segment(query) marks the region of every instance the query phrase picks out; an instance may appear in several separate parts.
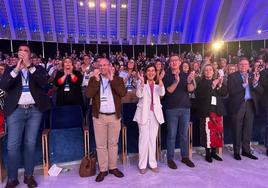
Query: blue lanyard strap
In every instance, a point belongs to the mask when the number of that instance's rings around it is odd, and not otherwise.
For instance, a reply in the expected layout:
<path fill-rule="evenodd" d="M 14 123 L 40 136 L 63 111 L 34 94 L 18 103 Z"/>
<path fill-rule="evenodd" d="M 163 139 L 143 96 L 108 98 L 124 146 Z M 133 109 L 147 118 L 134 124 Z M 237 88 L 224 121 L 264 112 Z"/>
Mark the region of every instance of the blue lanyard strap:
<path fill-rule="evenodd" d="M 29 72 L 27 70 L 27 73 L 26 78 L 23 72 L 21 72 L 21 76 L 22 76 L 26 84 L 27 85 L 28 85 L 29 77 Z"/>
<path fill-rule="evenodd" d="M 102 87 L 103 93 L 105 93 L 105 91 L 110 83 L 110 82 L 109 80 L 107 84 L 104 88 L 103 80 L 102 82 L 102 77 L 100 76 L 101 85 Z"/>

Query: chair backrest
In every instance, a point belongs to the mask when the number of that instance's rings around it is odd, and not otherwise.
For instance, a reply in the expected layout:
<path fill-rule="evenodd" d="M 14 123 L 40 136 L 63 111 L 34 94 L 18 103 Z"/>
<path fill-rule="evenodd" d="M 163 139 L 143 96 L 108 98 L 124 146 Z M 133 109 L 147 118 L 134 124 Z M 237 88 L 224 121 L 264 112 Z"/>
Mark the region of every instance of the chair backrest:
<path fill-rule="evenodd" d="M 54 107 L 51 109 L 50 120 L 51 129 L 59 129 L 78 128 L 82 128 L 83 126 L 83 115 L 81 107 L 78 105 L 69 105 L 67 106 L 58 106 Z"/>
<path fill-rule="evenodd" d="M 121 121 L 126 125 L 132 122 L 136 111 L 137 105 L 137 103 L 123 103 L 122 106 L 122 119 Z"/>

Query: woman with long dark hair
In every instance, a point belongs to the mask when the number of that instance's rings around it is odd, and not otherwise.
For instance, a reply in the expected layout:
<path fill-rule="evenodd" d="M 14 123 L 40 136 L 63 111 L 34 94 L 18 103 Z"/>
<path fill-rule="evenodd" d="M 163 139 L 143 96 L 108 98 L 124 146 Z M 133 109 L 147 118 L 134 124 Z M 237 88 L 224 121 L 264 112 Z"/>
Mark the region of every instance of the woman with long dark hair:
<path fill-rule="evenodd" d="M 201 145 L 206 148 L 206 162 L 212 162 L 212 158 L 219 161 L 223 160 L 216 153 L 216 148 L 223 147 L 223 119 L 222 117 L 225 113 L 225 109 L 222 100 L 227 94 L 227 87 L 223 83 L 223 77 L 216 77 L 217 73 L 211 64 L 205 64 L 201 72 L 201 79 L 197 85 L 196 93 L 197 107 L 197 111 L 199 115 L 200 119 L 200 135 Z"/>

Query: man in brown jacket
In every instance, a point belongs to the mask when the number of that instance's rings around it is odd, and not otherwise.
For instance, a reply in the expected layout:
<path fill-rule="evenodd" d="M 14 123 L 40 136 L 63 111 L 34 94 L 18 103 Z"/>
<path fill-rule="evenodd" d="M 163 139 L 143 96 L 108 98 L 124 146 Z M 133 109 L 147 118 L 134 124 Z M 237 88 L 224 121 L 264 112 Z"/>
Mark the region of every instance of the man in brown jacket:
<path fill-rule="evenodd" d="M 96 178 L 96 182 L 100 182 L 104 180 L 104 177 L 108 175 L 108 169 L 109 173 L 113 174 L 117 177 L 124 177 L 123 173 L 118 170 L 116 165 L 118 154 L 118 142 L 121 126 L 120 119 L 121 121 L 121 98 L 125 96 L 127 92 L 124 85 L 123 79 L 117 76 L 114 76 L 114 73 L 111 68 L 112 68 L 109 62 L 106 58 L 102 58 L 99 62 L 99 69 L 94 69 L 94 75 L 89 81 L 88 86 L 86 92 L 87 97 L 92 98 L 92 107 L 94 130 L 97 149 L 97 154 L 100 172 Z"/>

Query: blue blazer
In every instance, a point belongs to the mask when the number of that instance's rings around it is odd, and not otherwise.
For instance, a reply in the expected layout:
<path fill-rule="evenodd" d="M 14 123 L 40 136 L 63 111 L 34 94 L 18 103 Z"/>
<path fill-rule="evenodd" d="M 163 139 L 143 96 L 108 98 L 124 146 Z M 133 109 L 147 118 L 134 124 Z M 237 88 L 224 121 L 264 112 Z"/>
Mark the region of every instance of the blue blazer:
<path fill-rule="evenodd" d="M 12 114 L 15 110 L 17 108 L 18 102 L 20 98 L 22 90 L 22 82 L 21 73 L 18 74 L 16 78 L 13 78 L 10 73 L 16 67 L 14 66 L 6 70 L 0 82 L 0 88 L 4 90 L 7 93 L 4 104 L 4 112 L 5 116 L 8 116 Z M 29 88 L 32 96 L 35 102 L 37 108 L 42 112 L 47 111 L 50 107 L 50 101 L 48 96 L 46 92 L 45 91 L 45 87 L 47 84 L 47 76 L 45 70 L 42 66 L 33 66 L 37 69 L 36 70 L 33 74 L 29 73 Z"/>

